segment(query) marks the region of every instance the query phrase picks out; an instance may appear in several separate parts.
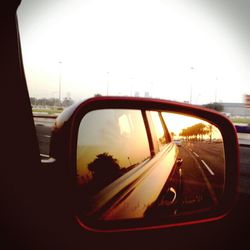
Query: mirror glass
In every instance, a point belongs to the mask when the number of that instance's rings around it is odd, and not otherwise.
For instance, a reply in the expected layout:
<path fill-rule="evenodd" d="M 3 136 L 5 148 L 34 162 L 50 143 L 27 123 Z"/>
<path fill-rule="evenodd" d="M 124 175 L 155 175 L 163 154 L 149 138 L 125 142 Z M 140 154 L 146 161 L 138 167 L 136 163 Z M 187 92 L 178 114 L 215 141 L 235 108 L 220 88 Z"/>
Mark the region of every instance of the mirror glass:
<path fill-rule="evenodd" d="M 209 211 L 217 206 L 223 193 L 225 173 L 224 147 L 222 136 L 218 128 L 204 120 L 182 114 L 158 111 L 126 109 L 104 109 L 91 111 L 85 115 L 80 123 L 78 134 L 76 158 L 77 207 L 79 217 L 94 221 L 113 221 L 134 219 L 159 218 L 165 218 Z"/>

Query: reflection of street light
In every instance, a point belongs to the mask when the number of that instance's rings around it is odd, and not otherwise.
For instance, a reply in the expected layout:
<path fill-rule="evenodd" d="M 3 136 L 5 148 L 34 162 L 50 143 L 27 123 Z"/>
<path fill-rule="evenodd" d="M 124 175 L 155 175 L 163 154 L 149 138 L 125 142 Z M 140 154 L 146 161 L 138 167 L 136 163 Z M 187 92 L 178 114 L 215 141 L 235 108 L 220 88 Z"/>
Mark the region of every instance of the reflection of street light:
<path fill-rule="evenodd" d="M 57 62 L 59 63 L 59 106 L 61 106 L 61 68 L 62 62 L 61 61 Z"/>
<path fill-rule="evenodd" d="M 132 166 L 130 159 L 130 157 L 127 157 L 130 165 L 128 166 Z"/>
<path fill-rule="evenodd" d="M 209 125 L 209 132 L 210 142 L 212 142 L 212 137 L 213 129 L 212 125 Z"/>

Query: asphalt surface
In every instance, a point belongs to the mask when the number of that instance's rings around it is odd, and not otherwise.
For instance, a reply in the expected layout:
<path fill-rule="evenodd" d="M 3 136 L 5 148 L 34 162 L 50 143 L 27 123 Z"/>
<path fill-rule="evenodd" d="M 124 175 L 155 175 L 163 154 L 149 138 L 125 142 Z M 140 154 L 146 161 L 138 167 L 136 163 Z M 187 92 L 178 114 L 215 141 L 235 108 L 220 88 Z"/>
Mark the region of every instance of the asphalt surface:
<path fill-rule="evenodd" d="M 48 156 L 49 154 L 49 149 L 51 134 L 52 127 L 55 121 L 55 119 L 43 119 L 37 118 L 33 121 L 35 121 L 35 124 L 37 136 L 38 139 L 40 152 L 41 156 Z"/>
<path fill-rule="evenodd" d="M 240 147 L 240 185 L 240 193 L 249 195 L 250 197 L 250 149 L 249 145 L 248 147 L 243 146 L 245 147 Z"/>
<path fill-rule="evenodd" d="M 181 167 L 183 176 L 183 191 L 182 210 L 183 212 L 191 210 L 191 211 L 205 209 L 212 206 L 217 204 L 223 191 L 224 179 L 224 168 L 223 145 L 222 143 L 218 143 L 196 142 L 192 143 L 188 142 L 189 143 L 183 143 L 179 148 L 180 150 L 179 157 L 183 159 L 183 163 Z"/>

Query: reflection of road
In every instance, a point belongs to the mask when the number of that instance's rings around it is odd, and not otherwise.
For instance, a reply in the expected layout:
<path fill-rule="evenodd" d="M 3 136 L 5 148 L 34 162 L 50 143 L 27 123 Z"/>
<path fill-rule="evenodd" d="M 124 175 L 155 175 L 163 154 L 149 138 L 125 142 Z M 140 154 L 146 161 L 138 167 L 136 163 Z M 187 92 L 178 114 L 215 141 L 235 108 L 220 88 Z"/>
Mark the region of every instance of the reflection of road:
<path fill-rule="evenodd" d="M 223 144 L 219 143 L 191 142 L 183 143 L 181 147 L 179 147 L 180 151 L 180 156 L 183 160 L 182 168 L 183 178 L 183 189 L 182 202 L 181 200 L 182 207 L 179 212 L 185 212 L 191 210 L 197 210 L 207 208 L 212 206 L 216 204 L 223 190 L 224 178 L 224 167 L 223 148 Z"/>

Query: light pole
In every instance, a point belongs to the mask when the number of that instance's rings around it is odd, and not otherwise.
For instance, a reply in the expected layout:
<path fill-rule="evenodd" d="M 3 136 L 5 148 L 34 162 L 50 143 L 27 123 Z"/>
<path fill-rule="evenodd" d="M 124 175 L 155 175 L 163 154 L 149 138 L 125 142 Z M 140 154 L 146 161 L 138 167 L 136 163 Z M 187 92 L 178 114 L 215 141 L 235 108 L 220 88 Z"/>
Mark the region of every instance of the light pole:
<path fill-rule="evenodd" d="M 217 86 L 218 77 L 216 77 L 216 82 L 215 95 L 215 103 L 217 103 L 217 88 L 218 84 Z"/>
<path fill-rule="evenodd" d="M 61 106 L 61 68 L 62 62 L 61 61 L 57 62 L 59 63 L 59 106 Z"/>

